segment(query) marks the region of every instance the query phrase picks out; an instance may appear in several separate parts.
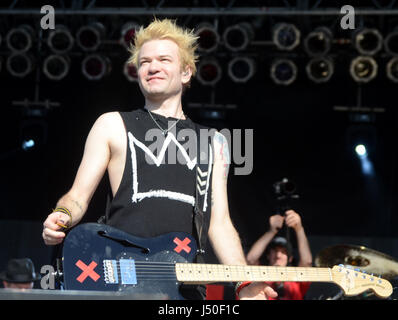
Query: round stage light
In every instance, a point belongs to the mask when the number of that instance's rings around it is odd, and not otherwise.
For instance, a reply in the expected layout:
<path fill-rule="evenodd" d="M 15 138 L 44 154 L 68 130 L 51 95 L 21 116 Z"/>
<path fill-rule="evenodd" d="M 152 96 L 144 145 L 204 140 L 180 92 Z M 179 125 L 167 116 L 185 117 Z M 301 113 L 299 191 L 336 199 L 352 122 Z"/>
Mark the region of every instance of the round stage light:
<path fill-rule="evenodd" d="M 364 28 L 354 33 L 354 45 L 360 54 L 365 55 L 369 55 L 371 56 L 377 53 L 382 47 L 383 43 L 383 39 L 381 33 L 377 29 L 369 28 Z"/>
<path fill-rule="evenodd" d="M 228 74 L 229 76 L 234 82 L 239 83 L 245 83 L 252 78 L 255 72 L 255 64 L 252 58 L 246 57 L 234 57 L 228 64 Z"/>
<path fill-rule="evenodd" d="M 220 41 L 220 37 L 216 29 L 212 24 L 208 23 L 203 23 L 198 26 L 198 27 L 195 33 L 199 38 L 197 41 L 198 45 L 198 49 L 199 51 L 208 53 L 216 50 L 218 46 Z"/>
<path fill-rule="evenodd" d="M 278 23 L 273 30 L 273 34 L 272 38 L 274 43 L 278 49 L 288 51 L 292 50 L 298 46 L 300 42 L 300 38 L 301 34 L 299 29 L 293 24 L 285 23 Z"/>
<path fill-rule="evenodd" d="M 395 30 L 390 33 L 386 36 L 384 42 L 385 51 L 391 55 L 398 55 L 398 28 L 395 29 Z"/>
<path fill-rule="evenodd" d="M 277 84 L 282 85 L 289 85 L 293 83 L 296 79 L 297 77 L 297 67 L 295 63 L 291 60 L 289 59 L 278 59 L 274 61 L 273 61 L 270 72 L 272 80 Z"/>
<path fill-rule="evenodd" d="M 378 72 L 378 67 L 377 63 L 374 58 L 367 56 L 358 56 L 351 61 L 350 68 L 350 73 L 353 79 L 357 82 L 362 83 L 366 83 L 374 79 Z"/>
<path fill-rule="evenodd" d="M 306 51 L 310 56 L 315 57 L 324 56 L 330 51 L 332 43 L 332 34 L 329 28 L 325 27 L 318 27 L 313 31 L 308 34 L 304 40 L 304 47 Z"/>
<path fill-rule="evenodd" d="M 51 80 L 59 81 L 66 77 L 69 72 L 70 68 L 70 59 L 67 57 L 60 55 L 50 55 L 44 60 L 43 67 L 43 73 Z"/>
<path fill-rule="evenodd" d="M 20 78 L 24 78 L 25 77 L 31 73 L 34 67 L 33 60 L 30 55 L 28 55 L 24 53 L 15 53 L 8 57 L 8 58 L 6 62 L 6 68 L 7 70 L 12 76 Z"/>
<path fill-rule="evenodd" d="M 28 25 L 24 24 L 16 28 L 12 28 L 7 34 L 6 39 L 7 47 L 13 52 L 24 53 L 30 50 L 33 44 L 34 31 L 32 27 Z"/>
<path fill-rule="evenodd" d="M 131 48 L 129 47 L 133 44 L 136 32 L 139 28 L 140 27 L 137 23 L 133 22 L 127 22 L 122 26 L 121 31 L 120 39 L 120 43 L 127 48 Z"/>
<path fill-rule="evenodd" d="M 49 35 L 47 39 L 47 44 L 52 51 L 57 54 L 63 54 L 69 52 L 73 47 L 74 43 L 74 39 L 68 28 L 62 25 L 57 25 L 55 29 L 50 31 Z"/>
<path fill-rule="evenodd" d="M 222 70 L 218 62 L 214 59 L 206 59 L 199 63 L 197 75 L 198 80 L 201 84 L 210 86 L 214 85 L 220 81 L 222 74 Z"/>
<path fill-rule="evenodd" d="M 79 47 L 84 51 L 89 52 L 96 51 L 100 46 L 105 35 L 105 28 L 102 24 L 97 22 L 92 24 L 81 27 L 78 31 L 76 37 L 76 41 Z"/>
<path fill-rule="evenodd" d="M 314 58 L 309 61 L 306 67 L 306 71 L 307 75 L 310 79 L 316 83 L 324 83 L 330 80 L 334 72 L 334 67 L 333 63 L 330 59 L 325 57 L 320 57 L 322 58 Z"/>
<path fill-rule="evenodd" d="M 138 80 L 138 76 L 136 67 L 131 63 L 129 64 L 127 60 L 124 65 L 123 72 L 126 78 L 131 82 L 137 82 Z"/>
<path fill-rule="evenodd" d="M 392 81 L 396 83 L 398 83 L 398 57 L 392 57 L 388 62 L 386 66 L 386 73 L 388 78 Z"/>
<path fill-rule="evenodd" d="M 249 44 L 254 37 L 254 31 L 249 23 L 242 23 L 233 25 L 226 28 L 223 34 L 223 42 L 226 48 L 227 48 L 231 51 L 240 51 L 246 49 Z"/>
<path fill-rule="evenodd" d="M 82 72 L 85 77 L 89 80 L 99 80 L 103 79 L 106 75 L 110 73 L 111 69 L 111 65 L 109 60 L 108 58 L 98 54 L 91 54 L 84 59 L 82 63 Z"/>

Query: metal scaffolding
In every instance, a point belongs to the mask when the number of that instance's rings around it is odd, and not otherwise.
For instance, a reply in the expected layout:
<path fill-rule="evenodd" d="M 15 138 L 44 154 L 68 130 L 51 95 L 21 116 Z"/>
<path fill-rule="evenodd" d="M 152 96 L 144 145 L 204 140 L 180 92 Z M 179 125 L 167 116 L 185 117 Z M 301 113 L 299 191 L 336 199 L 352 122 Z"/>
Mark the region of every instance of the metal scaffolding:
<path fill-rule="evenodd" d="M 74 15 L 87 16 L 204 16 L 208 17 L 231 16 L 314 16 L 337 16 L 342 15 L 340 8 L 329 8 L 301 10 L 293 8 L 277 7 L 233 7 L 229 8 L 223 7 L 218 8 L 206 7 L 186 8 L 188 7 L 167 7 L 155 8 L 133 7 L 121 7 L 117 8 L 99 8 L 75 9 L 55 8 L 57 16 L 70 16 Z M 355 16 L 398 16 L 398 9 L 386 9 L 364 8 L 359 8 L 355 10 Z M 14 16 L 19 15 L 33 16 L 42 14 L 39 9 L 13 9 L 0 9 L 0 15 Z"/>

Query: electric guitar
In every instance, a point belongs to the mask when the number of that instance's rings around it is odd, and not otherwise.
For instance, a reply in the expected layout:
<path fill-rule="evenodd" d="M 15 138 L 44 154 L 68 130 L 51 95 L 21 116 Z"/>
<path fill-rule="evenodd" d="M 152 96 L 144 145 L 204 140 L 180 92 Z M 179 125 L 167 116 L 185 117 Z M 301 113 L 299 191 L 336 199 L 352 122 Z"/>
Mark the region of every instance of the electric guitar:
<path fill-rule="evenodd" d="M 328 282 L 338 284 L 347 296 L 357 295 L 370 289 L 379 297 L 386 298 L 392 294 L 392 287 L 389 281 L 340 265 L 332 268 L 255 266 L 250 266 L 192 263 L 197 253 L 197 246 L 193 237 L 189 234 L 178 232 L 165 234 L 154 238 L 139 238 L 117 229 L 103 224 L 88 223 L 75 226 L 68 234 L 64 241 L 63 252 L 63 278 L 65 290 L 121 291 L 126 290 L 133 293 L 144 294 L 164 294 L 170 299 L 183 299 L 179 289 L 181 283 L 188 284 L 203 284 L 219 282 L 261 281 Z"/>

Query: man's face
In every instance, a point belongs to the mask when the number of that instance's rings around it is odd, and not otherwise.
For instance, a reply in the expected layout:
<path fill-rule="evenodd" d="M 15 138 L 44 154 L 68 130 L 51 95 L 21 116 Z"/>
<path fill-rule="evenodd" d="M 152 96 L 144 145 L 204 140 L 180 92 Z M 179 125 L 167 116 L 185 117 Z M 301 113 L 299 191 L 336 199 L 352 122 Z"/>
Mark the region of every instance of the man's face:
<path fill-rule="evenodd" d="M 281 246 L 277 246 L 271 249 L 270 249 L 267 257 L 270 265 L 275 266 L 281 266 L 283 267 L 288 265 L 289 260 L 288 253 L 286 248 Z"/>
<path fill-rule="evenodd" d="M 144 43 L 140 50 L 138 60 L 138 78 L 140 87 L 145 97 L 150 100 L 157 101 L 166 99 L 172 96 L 180 94 L 182 91 L 183 85 L 189 81 L 191 75 L 190 70 L 182 70 L 178 47 L 176 43 L 170 40 L 164 39 L 166 40 L 152 40 Z M 183 72 L 188 71 L 188 73 Z"/>

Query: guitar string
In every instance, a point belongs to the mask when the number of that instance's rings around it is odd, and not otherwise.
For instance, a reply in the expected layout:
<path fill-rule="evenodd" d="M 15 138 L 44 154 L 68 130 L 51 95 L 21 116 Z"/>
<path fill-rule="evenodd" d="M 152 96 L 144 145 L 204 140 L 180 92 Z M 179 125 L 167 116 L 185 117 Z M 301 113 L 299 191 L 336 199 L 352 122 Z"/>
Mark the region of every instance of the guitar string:
<path fill-rule="evenodd" d="M 295 270 L 275 271 L 253 270 L 248 271 L 242 270 L 229 270 L 213 268 L 209 268 L 204 267 L 199 270 L 194 268 L 190 271 L 199 273 L 203 271 L 203 272 L 208 273 L 210 269 L 210 272 L 217 273 L 234 273 L 232 274 L 239 273 L 246 273 L 247 275 L 251 274 L 262 275 L 278 275 L 282 276 L 287 275 L 296 275 L 297 277 L 309 277 L 313 275 L 308 275 L 305 271 Z M 135 269 L 136 272 L 165 271 L 169 271 L 176 272 L 176 268 L 174 265 L 166 266 L 160 266 L 142 265 L 140 266 L 136 266 Z M 329 270 L 317 270 L 317 274 L 321 276 L 329 276 Z M 300 276 L 297 275 L 297 273 L 300 273 Z"/>
<path fill-rule="evenodd" d="M 247 268 L 240 268 L 243 270 L 235 270 L 241 267 L 248 267 L 246 266 L 238 266 L 228 267 L 228 269 L 222 268 L 224 267 L 211 265 L 211 266 L 202 265 L 199 267 L 195 266 L 191 269 L 197 271 L 198 269 L 203 270 L 203 269 L 207 270 L 210 269 L 217 272 L 227 272 L 225 271 L 234 272 L 254 272 L 259 273 L 257 272 L 268 274 L 277 274 L 294 273 L 301 272 L 304 277 L 308 271 L 306 268 L 297 268 L 289 269 L 283 268 L 283 270 L 275 270 L 277 271 L 270 270 L 265 266 L 269 270 L 263 270 L 265 269 L 255 267 L 251 268 L 252 270 L 247 271 Z M 150 261 L 150 263 L 146 262 L 135 262 L 134 265 L 136 270 L 149 269 L 176 269 L 176 265 L 173 263 L 166 263 L 162 265 L 156 265 Z M 330 269 L 326 268 L 311 268 L 311 270 L 319 272 L 320 270 L 324 274 L 329 274 Z M 113 265 L 111 269 L 114 269 Z"/>
<path fill-rule="evenodd" d="M 176 271 L 173 264 L 169 265 L 170 270 L 163 270 L 159 271 L 158 269 L 152 267 L 152 269 L 146 269 L 146 271 L 140 271 L 136 273 L 137 280 L 142 281 L 148 280 L 155 281 L 177 281 Z M 216 277 L 221 275 L 225 275 L 225 270 L 212 270 L 212 276 Z M 270 272 L 266 275 L 271 276 L 277 276 L 279 280 L 282 275 L 283 278 L 283 273 L 277 271 L 275 272 Z M 322 276 L 328 275 L 329 269 L 321 268 L 311 268 L 323 272 Z M 296 267 L 295 269 L 285 270 L 291 273 L 296 273 L 297 269 Z M 118 270 L 117 274 L 122 280 L 122 272 Z M 250 276 L 255 277 L 260 275 L 256 274 L 248 274 L 244 276 Z M 301 281 L 305 281 L 306 275 L 301 275 Z M 197 279 L 188 279 L 184 281 L 197 281 Z M 193 274 L 188 274 L 187 272 L 186 276 L 196 276 Z M 124 275 L 130 272 L 123 272 Z M 200 275 L 207 275 L 205 272 Z M 328 281 L 326 276 L 324 281 Z M 258 281 L 261 281 L 261 274 L 260 277 Z M 308 282 L 312 279 L 307 279 Z M 319 277 L 321 274 L 318 274 L 318 279 Z M 242 276 L 241 274 L 236 276 Z"/>
<path fill-rule="evenodd" d="M 305 274 L 308 270 L 317 271 L 318 275 L 318 282 L 321 275 L 323 277 L 325 282 L 330 282 L 330 268 L 307 268 L 293 267 L 279 268 L 274 271 L 271 269 L 264 273 L 263 267 L 270 269 L 267 266 L 253 267 L 252 274 L 246 272 L 246 274 L 242 275 L 245 266 L 236 266 L 238 270 L 231 270 L 235 266 L 229 266 L 228 268 L 230 272 L 235 273 L 234 276 L 239 277 L 249 277 L 253 281 L 264 281 L 262 277 L 267 276 L 272 279 L 272 277 L 278 277 L 274 281 L 280 281 L 281 277 L 286 277 L 293 273 L 296 275 L 296 281 L 314 281 L 312 277 Z M 178 282 L 175 263 L 163 262 L 155 262 L 158 265 L 154 265 L 154 262 L 148 262 L 135 261 L 136 271 L 136 277 L 137 281 L 169 281 Z M 210 279 L 209 281 L 221 281 L 222 279 L 234 282 L 233 277 L 227 279 L 225 278 L 226 270 L 219 266 L 215 265 L 210 265 L 211 276 L 216 277 L 223 277 L 215 280 Z M 184 273 L 186 277 L 195 277 L 195 270 L 191 270 L 191 272 Z M 117 272 L 119 278 L 123 281 L 122 272 L 119 265 Z M 202 276 L 210 276 L 209 272 L 204 272 L 199 275 Z M 186 279 L 185 282 L 192 281 L 199 281 L 196 279 Z M 129 274 L 129 270 L 123 272 L 123 275 Z M 297 273 L 298 271 L 302 271 L 300 278 Z M 360 272 L 356 272 L 365 276 L 367 275 Z M 207 267 L 202 265 L 202 270 Z M 258 280 L 252 279 L 257 277 Z"/>
<path fill-rule="evenodd" d="M 167 275 L 168 271 L 169 273 L 174 276 L 176 272 L 176 267 L 174 263 L 164 262 L 147 262 L 135 261 L 135 270 L 137 275 L 147 275 L 151 276 L 155 275 L 160 272 L 162 272 L 162 275 Z M 265 276 L 271 277 L 274 276 L 278 276 L 278 278 L 289 275 L 289 273 L 296 273 L 296 279 L 301 278 L 304 281 L 308 276 L 305 272 L 309 270 L 306 268 L 302 268 L 296 267 L 290 268 L 283 268 L 283 271 L 276 270 L 276 271 L 269 270 L 265 271 L 255 267 L 251 267 L 255 270 L 251 270 L 251 274 L 246 274 L 246 276 L 258 277 Z M 202 270 L 210 268 L 213 275 L 217 274 L 219 276 L 220 274 L 225 275 L 227 271 L 234 274 L 234 276 L 239 276 L 235 273 L 243 273 L 243 270 L 233 270 L 235 266 L 228 267 L 229 270 L 224 269 L 222 267 L 211 265 L 210 267 L 204 266 L 201 267 Z M 330 274 L 329 268 L 311 268 L 311 270 L 317 269 L 319 275 L 326 276 Z M 245 266 L 236 266 L 236 269 L 241 268 Z M 121 275 L 121 271 L 119 271 L 120 265 L 118 271 L 118 275 Z M 297 274 L 300 270 L 301 272 L 300 277 Z M 210 273 L 209 272 L 205 272 L 201 274 L 201 275 Z M 198 270 L 197 269 L 192 271 L 194 272 Z M 264 267 L 268 269 L 265 265 Z M 320 270 L 322 274 L 319 273 Z"/>

